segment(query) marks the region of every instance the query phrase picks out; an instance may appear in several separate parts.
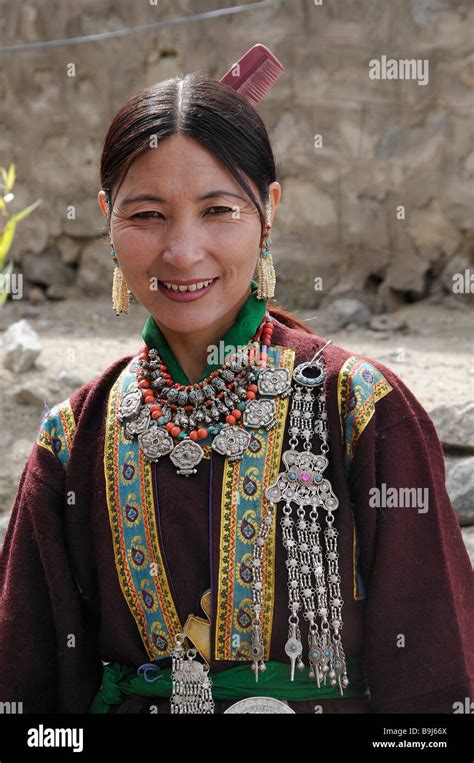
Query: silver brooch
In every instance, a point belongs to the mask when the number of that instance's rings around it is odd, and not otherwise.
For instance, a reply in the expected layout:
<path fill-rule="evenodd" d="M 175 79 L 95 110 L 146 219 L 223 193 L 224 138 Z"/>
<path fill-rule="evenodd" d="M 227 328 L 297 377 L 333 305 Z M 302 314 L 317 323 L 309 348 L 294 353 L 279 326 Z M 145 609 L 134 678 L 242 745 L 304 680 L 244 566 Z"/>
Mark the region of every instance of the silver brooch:
<path fill-rule="evenodd" d="M 243 425 L 252 428 L 258 428 L 262 427 L 268 430 L 272 428 L 276 422 L 276 405 L 275 400 L 249 400 L 246 405 L 243 415 Z"/>
<path fill-rule="evenodd" d="M 222 455 L 227 457 L 232 461 L 241 459 L 251 440 L 251 435 L 243 429 L 237 426 L 226 424 L 216 436 L 212 443 L 212 448 Z"/>
<path fill-rule="evenodd" d="M 260 394 L 273 396 L 280 395 L 282 398 L 288 396 L 291 390 L 291 379 L 289 370 L 285 368 L 272 368 L 260 370 L 257 383 Z"/>
<path fill-rule="evenodd" d="M 138 435 L 138 441 L 139 445 L 143 451 L 145 457 L 150 461 L 157 461 L 160 457 L 169 453 L 173 450 L 174 444 L 172 439 L 168 432 L 157 425 L 153 420 L 146 431 Z"/>
<path fill-rule="evenodd" d="M 188 476 L 195 473 L 198 471 L 194 468 L 203 458 L 204 452 L 200 445 L 188 438 L 187 438 L 176 445 L 170 455 L 170 458 L 175 466 L 178 467 L 177 472 L 178 474 Z"/>

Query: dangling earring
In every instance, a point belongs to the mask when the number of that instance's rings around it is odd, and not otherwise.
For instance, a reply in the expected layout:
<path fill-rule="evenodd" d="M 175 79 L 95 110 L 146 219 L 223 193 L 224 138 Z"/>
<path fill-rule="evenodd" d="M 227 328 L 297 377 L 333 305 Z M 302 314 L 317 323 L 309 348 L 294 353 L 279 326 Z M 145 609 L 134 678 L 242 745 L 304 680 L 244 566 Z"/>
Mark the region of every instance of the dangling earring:
<path fill-rule="evenodd" d="M 274 296 L 274 290 L 276 279 L 271 250 L 271 239 L 270 235 L 271 229 L 271 203 L 269 199 L 266 206 L 267 216 L 267 223 L 264 236 L 259 254 L 258 265 L 258 284 L 257 299 L 264 300 L 268 300 Z"/>
<path fill-rule="evenodd" d="M 117 316 L 122 313 L 128 314 L 129 297 L 130 293 L 127 286 L 121 267 L 116 264 L 113 274 L 112 298 L 113 308 Z M 112 256 L 115 257 L 115 252 L 112 246 Z"/>
<path fill-rule="evenodd" d="M 130 300 L 131 293 L 128 289 L 122 269 L 119 265 L 113 245 L 112 239 L 110 236 L 111 250 L 111 257 L 116 263 L 113 274 L 112 297 L 112 306 L 117 316 L 123 313 L 128 314 L 128 307 Z M 110 219 L 110 201 L 108 195 L 106 198 L 106 203 L 108 216 Z"/>

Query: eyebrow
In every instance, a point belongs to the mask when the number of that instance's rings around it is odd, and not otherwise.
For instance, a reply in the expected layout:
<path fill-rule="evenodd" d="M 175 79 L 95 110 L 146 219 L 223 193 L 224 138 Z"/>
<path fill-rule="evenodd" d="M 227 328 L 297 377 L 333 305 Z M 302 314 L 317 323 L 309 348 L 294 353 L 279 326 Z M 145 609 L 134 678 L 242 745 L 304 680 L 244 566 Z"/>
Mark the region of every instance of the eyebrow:
<path fill-rule="evenodd" d="M 158 202 L 167 203 L 167 200 L 163 197 L 151 194 L 142 194 L 135 196 L 126 198 L 121 203 L 125 205 L 140 202 Z M 213 190 L 199 197 L 196 197 L 195 201 L 200 201 L 223 196 L 229 196 L 237 198 L 247 203 L 247 201 L 244 197 L 232 192 L 224 190 Z"/>

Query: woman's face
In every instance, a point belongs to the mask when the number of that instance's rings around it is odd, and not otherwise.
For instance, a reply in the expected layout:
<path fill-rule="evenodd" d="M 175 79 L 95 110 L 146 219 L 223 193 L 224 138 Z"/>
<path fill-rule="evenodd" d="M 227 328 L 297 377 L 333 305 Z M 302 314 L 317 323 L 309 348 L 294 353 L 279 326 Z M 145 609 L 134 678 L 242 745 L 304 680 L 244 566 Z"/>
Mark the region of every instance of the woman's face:
<path fill-rule="evenodd" d="M 193 139 L 178 134 L 164 141 L 156 148 L 150 149 L 132 164 L 114 200 L 110 222 L 113 245 L 129 289 L 159 324 L 179 332 L 197 331 L 217 322 L 245 301 L 256 266 L 261 239 L 261 226 L 258 214 L 240 186 L 210 152 Z M 212 280 L 212 285 L 190 292 L 170 291 L 163 282 L 174 284 Z M 269 186 L 273 212 L 279 201 L 281 189 L 276 181 Z M 99 203 L 105 212 L 105 193 L 99 191 Z M 257 197 L 257 187 L 246 177 Z"/>

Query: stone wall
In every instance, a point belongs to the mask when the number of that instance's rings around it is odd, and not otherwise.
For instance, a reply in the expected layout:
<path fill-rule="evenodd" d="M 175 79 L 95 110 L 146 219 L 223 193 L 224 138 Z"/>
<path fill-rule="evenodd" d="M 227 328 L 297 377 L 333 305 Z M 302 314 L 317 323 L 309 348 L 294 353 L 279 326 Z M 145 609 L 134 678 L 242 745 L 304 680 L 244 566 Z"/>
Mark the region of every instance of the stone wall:
<path fill-rule="evenodd" d="M 471 267 L 473 253 L 472 188 L 474 157 L 472 138 L 472 4 L 462 0 L 397 0 L 396 4 L 370 0 L 345 0 L 341 3 L 289 0 L 273 7 L 84 44 L 0 53 L 0 165 L 17 164 L 16 204 L 19 209 L 41 197 L 41 207 L 20 225 L 13 249 L 17 271 L 22 273 L 31 299 L 64 298 L 73 290 L 110 290 L 112 266 L 96 199 L 100 150 L 110 119 L 122 103 L 140 88 L 183 71 L 203 69 L 218 79 L 255 41 L 267 44 L 286 66 L 286 73 L 258 108 L 271 134 L 284 193 L 273 232 L 273 248 L 279 281 L 277 299 L 288 306 L 312 308 L 340 296 L 360 297 L 375 313 L 393 309 L 403 302 L 424 298 L 452 300 L 452 274 Z M 240 4 L 229 0 L 117 1 L 81 0 L 72 4 L 54 0 L 17 3 L 0 0 L 2 46 L 73 37 L 126 28 Z M 428 83 L 405 79 L 370 79 L 369 61 L 383 58 L 429 61 Z M 74 63 L 75 77 L 68 76 L 69 65 Z"/>

